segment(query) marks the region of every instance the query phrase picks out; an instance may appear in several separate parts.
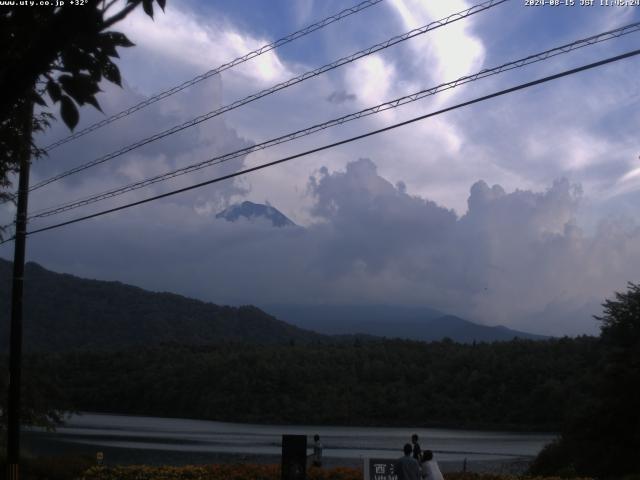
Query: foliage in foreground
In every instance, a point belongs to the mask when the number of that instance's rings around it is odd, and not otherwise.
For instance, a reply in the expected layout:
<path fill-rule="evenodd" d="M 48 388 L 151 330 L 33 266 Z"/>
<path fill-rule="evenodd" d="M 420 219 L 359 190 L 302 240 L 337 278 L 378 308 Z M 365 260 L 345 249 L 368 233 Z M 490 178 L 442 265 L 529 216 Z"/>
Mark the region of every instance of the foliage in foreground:
<path fill-rule="evenodd" d="M 280 467 L 276 465 L 262 465 L 246 464 L 220 465 L 187 466 L 180 467 L 166 466 L 159 467 L 141 466 L 93 467 L 84 473 L 81 480 L 181 480 L 185 479 L 196 480 L 280 480 L 281 476 Z M 329 469 L 310 468 L 307 472 L 307 480 L 362 480 L 362 473 L 360 469 L 340 467 Z"/>
<path fill-rule="evenodd" d="M 529 476 L 511 475 L 487 473 L 461 472 L 457 472 L 453 473 L 448 473 L 444 474 L 445 480 L 559 480 L 564 479 L 564 477 L 554 476 Z M 590 477 L 572 477 L 572 480 L 592 480 Z"/>
<path fill-rule="evenodd" d="M 532 465 L 531 471 L 537 474 L 562 473 L 588 474 L 602 478 L 621 477 L 634 474 L 637 479 L 640 473 L 640 400 L 640 284 L 629 283 L 627 292 L 615 294 L 615 300 L 605 300 L 603 317 L 597 317 L 601 322 L 601 334 L 597 347 L 599 355 L 593 370 L 593 379 L 584 401 L 577 405 L 572 414 L 567 417 L 560 439 L 546 447 Z"/>
<path fill-rule="evenodd" d="M 40 457 L 25 457 L 21 458 L 21 465 L 20 476 L 21 480 L 75 480 L 81 478 L 84 472 L 96 463 L 94 458 L 90 456 L 71 454 L 64 455 Z M 0 453 L 0 472 L 6 472 L 6 460 L 4 453 Z"/>
<path fill-rule="evenodd" d="M 280 480 L 280 467 L 276 465 L 252 465 L 238 464 L 236 465 L 216 465 L 173 467 L 129 466 L 111 467 L 91 467 L 81 478 L 85 480 L 180 480 L 186 479 L 195 480 Z M 324 469 L 312 468 L 307 471 L 307 480 L 362 480 L 362 469 L 340 467 L 330 469 Z M 469 473 L 449 473 L 445 475 L 445 480 L 514 480 L 526 478 L 505 475 Z M 525 477 L 529 480 L 560 480 L 559 477 Z"/>
<path fill-rule="evenodd" d="M 144 465 L 122 466 L 95 466 L 93 457 L 73 455 L 27 458 L 22 459 L 22 480 L 29 480 L 281 480 L 280 465 L 244 464 L 224 464 L 177 466 L 152 466 Z M 360 468 L 340 467 L 325 469 L 311 467 L 307 472 L 307 480 L 361 480 L 363 474 Z M 561 477 L 545 477 L 541 476 L 525 477 L 511 475 L 465 472 L 445 473 L 445 480 L 561 480 Z M 586 478 L 575 478 L 572 480 L 591 480 Z M 0 458 L 0 465 L 4 466 L 4 461 Z M 629 479 L 628 480 L 640 480 L 640 478 Z"/>

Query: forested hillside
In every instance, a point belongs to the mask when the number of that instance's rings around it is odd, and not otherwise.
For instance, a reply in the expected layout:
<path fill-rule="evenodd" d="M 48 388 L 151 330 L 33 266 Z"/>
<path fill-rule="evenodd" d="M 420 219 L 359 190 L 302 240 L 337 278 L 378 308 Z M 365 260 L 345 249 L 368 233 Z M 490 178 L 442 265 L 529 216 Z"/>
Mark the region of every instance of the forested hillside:
<path fill-rule="evenodd" d="M 318 341 L 322 336 L 290 325 L 278 320 L 255 307 L 249 306 L 237 308 L 212 304 L 169 293 L 155 293 L 121 283 L 82 279 L 71 275 L 51 272 L 34 263 L 26 263 L 24 337 L 25 349 L 29 351 L 58 351 L 76 349 L 106 350 L 139 345 L 158 345 L 170 342 L 198 345 L 234 341 L 268 343 L 287 343 L 291 341 Z M 10 285 L 12 264 L 0 258 L 0 349 L 7 350 L 10 306 Z"/>

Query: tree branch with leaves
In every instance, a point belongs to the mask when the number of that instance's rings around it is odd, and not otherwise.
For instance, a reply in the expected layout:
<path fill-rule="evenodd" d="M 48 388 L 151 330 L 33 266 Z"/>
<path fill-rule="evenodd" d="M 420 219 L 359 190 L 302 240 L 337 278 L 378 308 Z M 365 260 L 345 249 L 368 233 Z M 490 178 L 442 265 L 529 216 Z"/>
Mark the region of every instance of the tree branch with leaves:
<path fill-rule="evenodd" d="M 121 76 L 114 59 L 118 58 L 117 47 L 130 47 L 134 45 L 123 33 L 108 30 L 140 6 L 153 19 L 155 2 L 164 11 L 166 0 L 129 0 L 124 4 L 115 1 L 89 0 L 86 5 L 49 8 L 4 7 L 0 11 L 0 129 L 0 201 L 12 200 L 10 175 L 17 171 L 20 147 L 27 141 L 31 146 L 33 157 L 41 156 L 44 152 L 37 149 L 30 138 L 24 138 L 20 122 L 21 112 L 25 105 L 32 103 L 40 106 L 34 116 L 33 132 L 45 130 L 54 116 L 46 109 L 54 105 L 59 105 L 59 116 L 72 131 L 79 121 L 79 107 L 89 104 L 100 110 L 100 105 L 96 97 L 100 90 L 100 83 L 103 79 L 121 86 Z"/>

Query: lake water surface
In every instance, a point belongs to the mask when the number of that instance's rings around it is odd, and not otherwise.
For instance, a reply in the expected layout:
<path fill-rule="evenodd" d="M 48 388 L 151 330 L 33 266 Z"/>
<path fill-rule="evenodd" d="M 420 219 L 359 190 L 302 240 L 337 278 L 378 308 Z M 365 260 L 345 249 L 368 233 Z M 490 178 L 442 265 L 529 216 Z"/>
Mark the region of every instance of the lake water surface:
<path fill-rule="evenodd" d="M 403 445 L 408 442 L 412 433 L 419 434 L 422 448 L 433 450 L 440 461 L 462 461 L 507 460 L 534 457 L 543 446 L 554 438 L 553 434 L 499 432 L 442 429 L 310 426 L 283 426 L 229 423 L 198 420 L 84 413 L 70 417 L 65 426 L 50 434 L 37 429 L 31 429 L 25 432 L 25 441 L 39 445 L 39 450 L 66 451 L 97 451 L 109 449 L 155 451 L 160 456 L 170 456 L 171 452 L 264 455 L 279 455 L 281 451 L 281 435 L 286 434 L 302 434 L 311 437 L 317 433 L 321 436 L 325 456 L 346 459 L 356 459 L 368 457 L 385 458 L 398 458 Z"/>

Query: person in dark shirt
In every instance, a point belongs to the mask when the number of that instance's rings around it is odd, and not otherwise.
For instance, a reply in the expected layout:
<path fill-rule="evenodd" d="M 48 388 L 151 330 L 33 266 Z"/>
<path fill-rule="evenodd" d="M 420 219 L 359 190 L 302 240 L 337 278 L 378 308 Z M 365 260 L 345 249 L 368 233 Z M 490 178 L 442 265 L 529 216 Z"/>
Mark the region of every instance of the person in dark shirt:
<path fill-rule="evenodd" d="M 317 433 L 315 436 L 314 434 L 313 457 L 312 464 L 316 467 L 321 467 L 322 465 L 323 446 L 320 441 L 320 437 Z"/>
<path fill-rule="evenodd" d="M 421 460 L 421 448 L 419 443 L 418 442 L 419 439 L 417 434 L 414 433 L 411 438 L 411 440 L 413 447 L 413 458 L 418 462 L 422 461 Z"/>
<path fill-rule="evenodd" d="M 417 460 L 412 455 L 412 445 L 407 443 L 403 447 L 404 456 L 397 461 L 397 468 L 398 480 L 420 480 L 421 474 L 420 466 Z"/>

